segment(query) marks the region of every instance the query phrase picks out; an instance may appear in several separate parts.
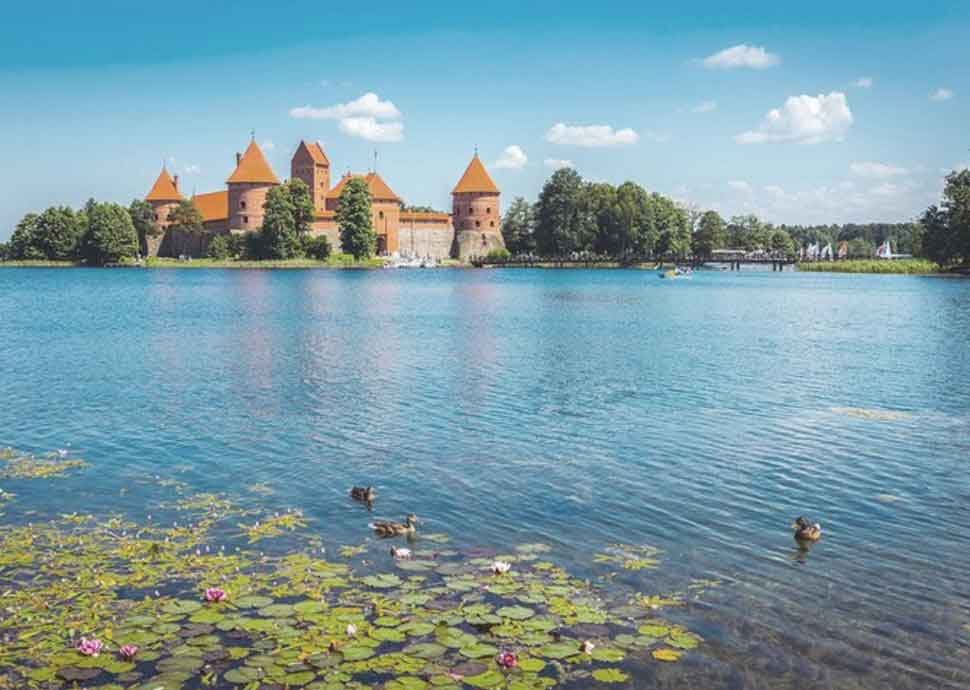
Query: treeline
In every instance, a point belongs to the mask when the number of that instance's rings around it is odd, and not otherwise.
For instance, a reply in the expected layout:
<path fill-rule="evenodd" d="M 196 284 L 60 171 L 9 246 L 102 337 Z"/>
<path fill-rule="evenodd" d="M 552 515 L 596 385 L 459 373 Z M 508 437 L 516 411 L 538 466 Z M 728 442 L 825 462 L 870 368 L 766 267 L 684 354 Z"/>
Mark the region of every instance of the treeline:
<path fill-rule="evenodd" d="M 66 206 L 51 207 L 39 214 L 29 213 L 20 220 L 8 242 L 0 245 L 0 260 L 64 261 L 85 262 L 91 265 L 102 265 L 119 262 L 137 255 L 140 243 L 138 225 L 145 218 L 144 209 L 139 205 L 147 206 L 147 220 L 152 220 L 151 207 L 144 202 L 135 202 L 127 209 L 115 203 L 100 203 L 92 199 L 81 209 L 76 211 Z"/>
<path fill-rule="evenodd" d="M 737 249 L 795 258 L 803 246 L 832 244 L 834 251 L 845 241 L 848 259 L 874 258 L 877 247 L 888 240 L 896 253 L 928 258 L 943 266 L 970 261 L 970 170 L 949 174 L 941 207 L 932 206 L 918 222 L 827 225 L 772 225 L 753 215 L 738 215 L 726 220 L 716 212 L 686 208 L 660 194 L 648 192 L 632 181 L 616 186 L 605 183 L 587 183 L 573 169 L 562 169 L 550 176 L 534 205 L 519 197 L 513 201 L 503 219 L 502 232 L 509 254 L 565 257 L 574 254 L 597 254 L 624 260 L 695 257 L 708 259 L 716 249 Z"/>

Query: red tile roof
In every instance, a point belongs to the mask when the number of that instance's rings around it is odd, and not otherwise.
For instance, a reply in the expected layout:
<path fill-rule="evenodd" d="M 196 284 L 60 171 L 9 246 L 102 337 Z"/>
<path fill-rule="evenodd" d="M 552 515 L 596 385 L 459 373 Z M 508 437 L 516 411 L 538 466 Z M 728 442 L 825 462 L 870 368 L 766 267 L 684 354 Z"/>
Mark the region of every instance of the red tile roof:
<path fill-rule="evenodd" d="M 202 216 L 204 222 L 223 220 L 228 219 L 228 191 L 220 191 L 202 194 L 197 194 L 192 197 L 192 201 Z"/>
<path fill-rule="evenodd" d="M 317 141 L 309 144 L 304 140 L 302 139 L 294 156 L 294 159 L 301 149 L 305 151 L 307 154 L 316 164 L 329 166 L 329 161 L 321 146 Z"/>
<path fill-rule="evenodd" d="M 178 191 L 172 178 L 164 166 L 152 188 L 146 197 L 146 201 L 180 201 L 183 197 Z"/>
<path fill-rule="evenodd" d="M 255 141 L 251 141 L 232 175 L 228 178 L 227 183 L 255 183 L 280 184 L 278 180 Z"/>
<path fill-rule="evenodd" d="M 377 173 L 372 172 L 365 175 L 344 175 L 334 188 L 327 195 L 328 198 L 338 198 L 347 182 L 353 178 L 359 178 L 364 179 L 373 200 L 380 201 L 388 201 L 401 202 L 401 199 L 397 196 Z"/>
<path fill-rule="evenodd" d="M 477 154 L 476 154 L 471 161 L 463 175 L 453 190 L 452 194 L 467 193 L 492 193 L 496 194 L 500 193 L 498 188 L 488 173 Z"/>

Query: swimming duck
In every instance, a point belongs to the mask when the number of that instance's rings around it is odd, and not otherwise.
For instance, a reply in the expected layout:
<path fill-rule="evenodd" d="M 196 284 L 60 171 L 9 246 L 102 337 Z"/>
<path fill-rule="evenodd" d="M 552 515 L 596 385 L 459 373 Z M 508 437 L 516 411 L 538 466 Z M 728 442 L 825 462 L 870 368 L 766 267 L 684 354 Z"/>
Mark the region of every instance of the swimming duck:
<path fill-rule="evenodd" d="M 792 525 L 795 539 L 799 541 L 818 541 L 821 537 L 822 529 L 819 523 L 811 523 L 805 516 L 799 516 Z"/>
<path fill-rule="evenodd" d="M 404 524 L 392 522 L 375 522 L 370 525 L 379 537 L 407 536 L 414 535 L 417 522 L 417 517 L 413 514 L 409 514 L 406 518 Z"/>
<path fill-rule="evenodd" d="M 368 503 L 372 503 L 376 497 L 376 492 L 372 486 L 362 487 L 353 486 L 350 492 L 351 499 Z"/>

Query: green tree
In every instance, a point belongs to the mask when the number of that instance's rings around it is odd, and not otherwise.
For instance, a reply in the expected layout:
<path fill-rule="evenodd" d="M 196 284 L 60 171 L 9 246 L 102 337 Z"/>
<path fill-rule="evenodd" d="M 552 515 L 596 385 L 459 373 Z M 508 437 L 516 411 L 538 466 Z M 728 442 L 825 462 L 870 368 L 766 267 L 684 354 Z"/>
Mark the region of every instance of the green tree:
<path fill-rule="evenodd" d="M 81 243 L 81 254 L 90 265 L 103 265 L 134 257 L 138 252 L 139 246 L 138 237 L 127 209 L 115 203 L 97 203 L 92 200 L 88 202 L 84 213 L 86 228 Z"/>
<path fill-rule="evenodd" d="M 795 243 L 787 231 L 781 228 L 777 228 L 772 230 L 769 242 L 770 249 L 774 252 L 789 256 L 794 254 L 795 250 Z"/>
<path fill-rule="evenodd" d="M 142 252 L 147 254 L 147 238 L 156 236 L 160 233 L 160 229 L 154 220 L 154 210 L 149 202 L 139 199 L 134 199 L 129 206 L 128 210 L 137 234 Z"/>
<path fill-rule="evenodd" d="M 41 260 L 47 257 L 38 244 L 37 237 L 37 222 L 39 215 L 32 213 L 27 213 L 17 225 L 10 239 L 8 251 L 11 259 L 20 260 Z"/>
<path fill-rule="evenodd" d="M 922 247 L 924 255 L 942 266 L 950 264 L 970 263 L 970 170 L 965 169 L 961 171 L 953 171 L 947 176 L 941 206 L 932 206 L 924 213 L 921 222 L 923 228 L 922 239 Z"/>
<path fill-rule="evenodd" d="M 656 225 L 651 213 L 649 195 L 642 186 L 627 180 L 616 188 L 616 217 L 617 221 L 614 253 L 622 257 L 631 253 L 650 254 L 654 251 L 659 235 Z"/>
<path fill-rule="evenodd" d="M 513 254 L 527 254 L 535 251 L 536 246 L 534 234 L 534 209 L 523 197 L 516 197 L 509 207 L 502 221 L 501 229 L 506 248 Z"/>
<path fill-rule="evenodd" d="M 12 258 L 10 254 L 10 243 L 0 242 L 0 261 L 6 261 Z"/>
<path fill-rule="evenodd" d="M 204 222 L 201 213 L 192 201 L 183 199 L 171 210 L 167 219 L 170 224 L 168 229 L 191 233 L 201 233 L 204 228 Z"/>
<path fill-rule="evenodd" d="M 703 213 L 698 222 L 697 229 L 693 237 L 693 251 L 696 256 L 710 258 L 715 250 L 724 248 L 727 238 L 726 226 L 723 219 L 716 211 L 710 210 Z"/>
<path fill-rule="evenodd" d="M 294 258 L 300 254 L 302 248 L 297 230 L 295 217 L 297 212 L 289 189 L 285 184 L 271 188 L 267 194 L 264 206 L 264 216 L 260 232 L 261 238 L 261 258 L 277 260 Z"/>
<path fill-rule="evenodd" d="M 219 234 L 210 239 L 207 246 L 207 256 L 212 259 L 221 260 L 229 259 L 231 255 L 230 253 L 231 249 L 228 235 L 223 234 Z"/>
<path fill-rule="evenodd" d="M 621 228 L 616 188 L 608 183 L 589 183 L 585 188 L 583 196 L 584 212 L 593 224 L 592 248 L 599 253 L 614 255 L 620 254 L 621 248 Z"/>
<path fill-rule="evenodd" d="M 691 234 L 689 218 L 687 212 L 670 199 L 654 192 L 650 197 L 652 211 L 659 233 L 659 237 L 656 247 L 656 252 L 661 255 L 668 254 L 678 258 L 685 258 L 691 251 Z"/>
<path fill-rule="evenodd" d="M 312 230 L 312 226 L 315 216 L 315 210 L 309 187 L 300 179 L 294 177 L 284 185 L 290 197 L 293 210 L 294 227 L 298 236 L 304 237 Z"/>
<path fill-rule="evenodd" d="M 353 177 L 346 183 L 339 197 L 336 218 L 340 231 L 341 243 L 344 251 L 350 253 L 358 260 L 372 256 L 376 247 L 376 235 L 373 226 L 371 199 L 366 182 L 358 177 Z"/>
<path fill-rule="evenodd" d="M 309 257 L 322 261 L 327 259 L 331 252 L 331 245 L 326 235 L 320 235 L 315 237 L 310 235 L 305 235 L 302 241 L 304 253 Z"/>
<path fill-rule="evenodd" d="M 929 208 L 922 216 L 921 223 L 924 229 L 923 244 L 924 255 L 941 266 L 948 264 L 953 254 L 952 238 L 948 225 L 946 211 L 934 205 Z"/>
<path fill-rule="evenodd" d="M 36 218 L 35 245 L 44 255 L 47 259 L 67 261 L 76 259 L 78 255 L 78 245 L 84 229 L 81 224 L 82 220 L 70 207 L 50 207 Z"/>
<path fill-rule="evenodd" d="M 569 168 L 563 168 L 555 172 L 545 184 L 539 196 L 535 212 L 535 239 L 539 253 L 548 256 L 562 257 L 587 246 L 595 228 L 584 203 L 584 185 L 579 173 Z"/>

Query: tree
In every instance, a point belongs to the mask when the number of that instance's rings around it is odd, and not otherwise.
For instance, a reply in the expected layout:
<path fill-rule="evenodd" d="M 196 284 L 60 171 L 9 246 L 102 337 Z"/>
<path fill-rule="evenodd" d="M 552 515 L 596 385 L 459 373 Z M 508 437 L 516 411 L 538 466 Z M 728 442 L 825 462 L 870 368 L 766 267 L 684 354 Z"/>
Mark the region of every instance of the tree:
<path fill-rule="evenodd" d="M 623 256 L 633 252 L 648 254 L 653 253 L 658 237 L 656 225 L 650 211 L 649 195 L 643 187 L 629 180 L 616 188 L 616 216 L 617 220 L 615 250 L 618 255 Z"/>
<path fill-rule="evenodd" d="M 688 213 L 676 204 L 672 200 L 654 192 L 650 197 L 651 206 L 657 227 L 659 231 L 659 237 L 656 248 L 657 253 L 661 255 L 668 254 L 678 258 L 685 258 L 691 251 L 691 235 Z"/>
<path fill-rule="evenodd" d="M 284 185 L 289 195 L 293 209 L 293 215 L 294 225 L 297 235 L 302 238 L 311 231 L 315 215 L 315 210 L 309 187 L 300 178 L 293 178 Z"/>
<path fill-rule="evenodd" d="M 314 237 L 306 234 L 302 241 L 304 253 L 310 257 L 322 261 L 327 259 L 331 252 L 331 248 L 330 243 L 326 235 L 321 235 Z"/>
<path fill-rule="evenodd" d="M 8 251 L 11 259 L 20 260 L 41 260 L 46 258 L 44 253 L 39 247 L 37 241 L 37 222 L 39 215 L 32 213 L 27 213 L 17 225 L 10 239 Z"/>
<path fill-rule="evenodd" d="M 267 194 L 264 206 L 264 215 L 260 233 L 261 237 L 261 258 L 270 259 L 289 259 L 299 255 L 301 249 L 300 238 L 297 232 L 295 216 L 297 212 L 289 189 L 285 184 L 271 188 Z"/>
<path fill-rule="evenodd" d="M 965 169 L 961 171 L 953 171 L 947 176 L 941 207 L 932 206 L 926 211 L 921 219 L 922 229 L 922 245 L 923 253 L 941 266 L 952 264 L 970 262 L 970 170 Z"/>
<path fill-rule="evenodd" d="M 134 199 L 131 203 L 128 210 L 130 215 L 138 237 L 142 252 L 147 254 L 147 238 L 156 236 L 161 232 L 154 220 L 154 210 L 149 203 L 141 199 Z"/>
<path fill-rule="evenodd" d="M 228 236 L 224 234 L 213 236 L 209 241 L 207 247 L 207 257 L 218 260 L 226 260 L 230 258 L 230 242 Z"/>
<path fill-rule="evenodd" d="M 171 210 L 168 217 L 169 229 L 195 234 L 203 232 L 204 226 L 204 222 L 201 213 L 192 201 L 183 199 Z"/>
<path fill-rule="evenodd" d="M 139 246 L 138 237 L 127 209 L 115 203 L 97 203 L 92 200 L 88 202 L 84 213 L 86 228 L 81 243 L 81 254 L 90 265 L 103 265 L 134 257 L 138 252 Z"/>
<path fill-rule="evenodd" d="M 725 246 L 727 235 L 725 224 L 723 219 L 716 211 L 710 210 L 703 213 L 698 222 L 697 229 L 693 237 L 693 251 L 696 256 L 710 259 L 714 250 L 721 249 Z"/>
<path fill-rule="evenodd" d="M 376 235 L 373 226 L 371 199 L 366 183 L 362 178 L 354 177 L 346 183 L 339 197 L 336 215 L 336 219 L 340 231 L 341 243 L 344 251 L 351 254 L 358 260 L 369 257 L 374 253 L 376 246 Z"/>
<path fill-rule="evenodd" d="M 12 257 L 10 253 L 10 244 L 8 243 L 0 242 L 0 262 L 10 260 Z"/>
<path fill-rule="evenodd" d="M 584 207 L 584 187 L 582 179 L 577 172 L 569 168 L 563 168 L 555 172 L 545 184 L 539 196 L 535 213 L 535 238 L 538 251 L 543 255 L 561 257 L 585 247 L 595 228 Z"/>
<path fill-rule="evenodd" d="M 44 255 L 48 260 L 75 260 L 78 255 L 78 245 L 83 232 L 80 218 L 71 208 L 63 207 L 50 207 L 37 217 L 35 233 L 35 245 Z"/>
<path fill-rule="evenodd" d="M 534 234 L 535 225 L 534 209 L 523 197 L 516 197 L 509 207 L 502 221 L 501 229 L 506 248 L 513 254 L 527 254 L 535 251 L 536 246 Z"/>
<path fill-rule="evenodd" d="M 622 242 L 620 235 L 621 227 L 618 212 L 617 189 L 608 183 L 589 183 L 585 188 L 583 196 L 583 211 L 593 224 L 592 248 L 599 253 L 614 255 L 620 253 Z"/>
<path fill-rule="evenodd" d="M 788 232 L 780 227 L 772 230 L 769 242 L 769 245 L 772 251 L 786 256 L 793 255 L 795 251 L 795 244 Z"/>

